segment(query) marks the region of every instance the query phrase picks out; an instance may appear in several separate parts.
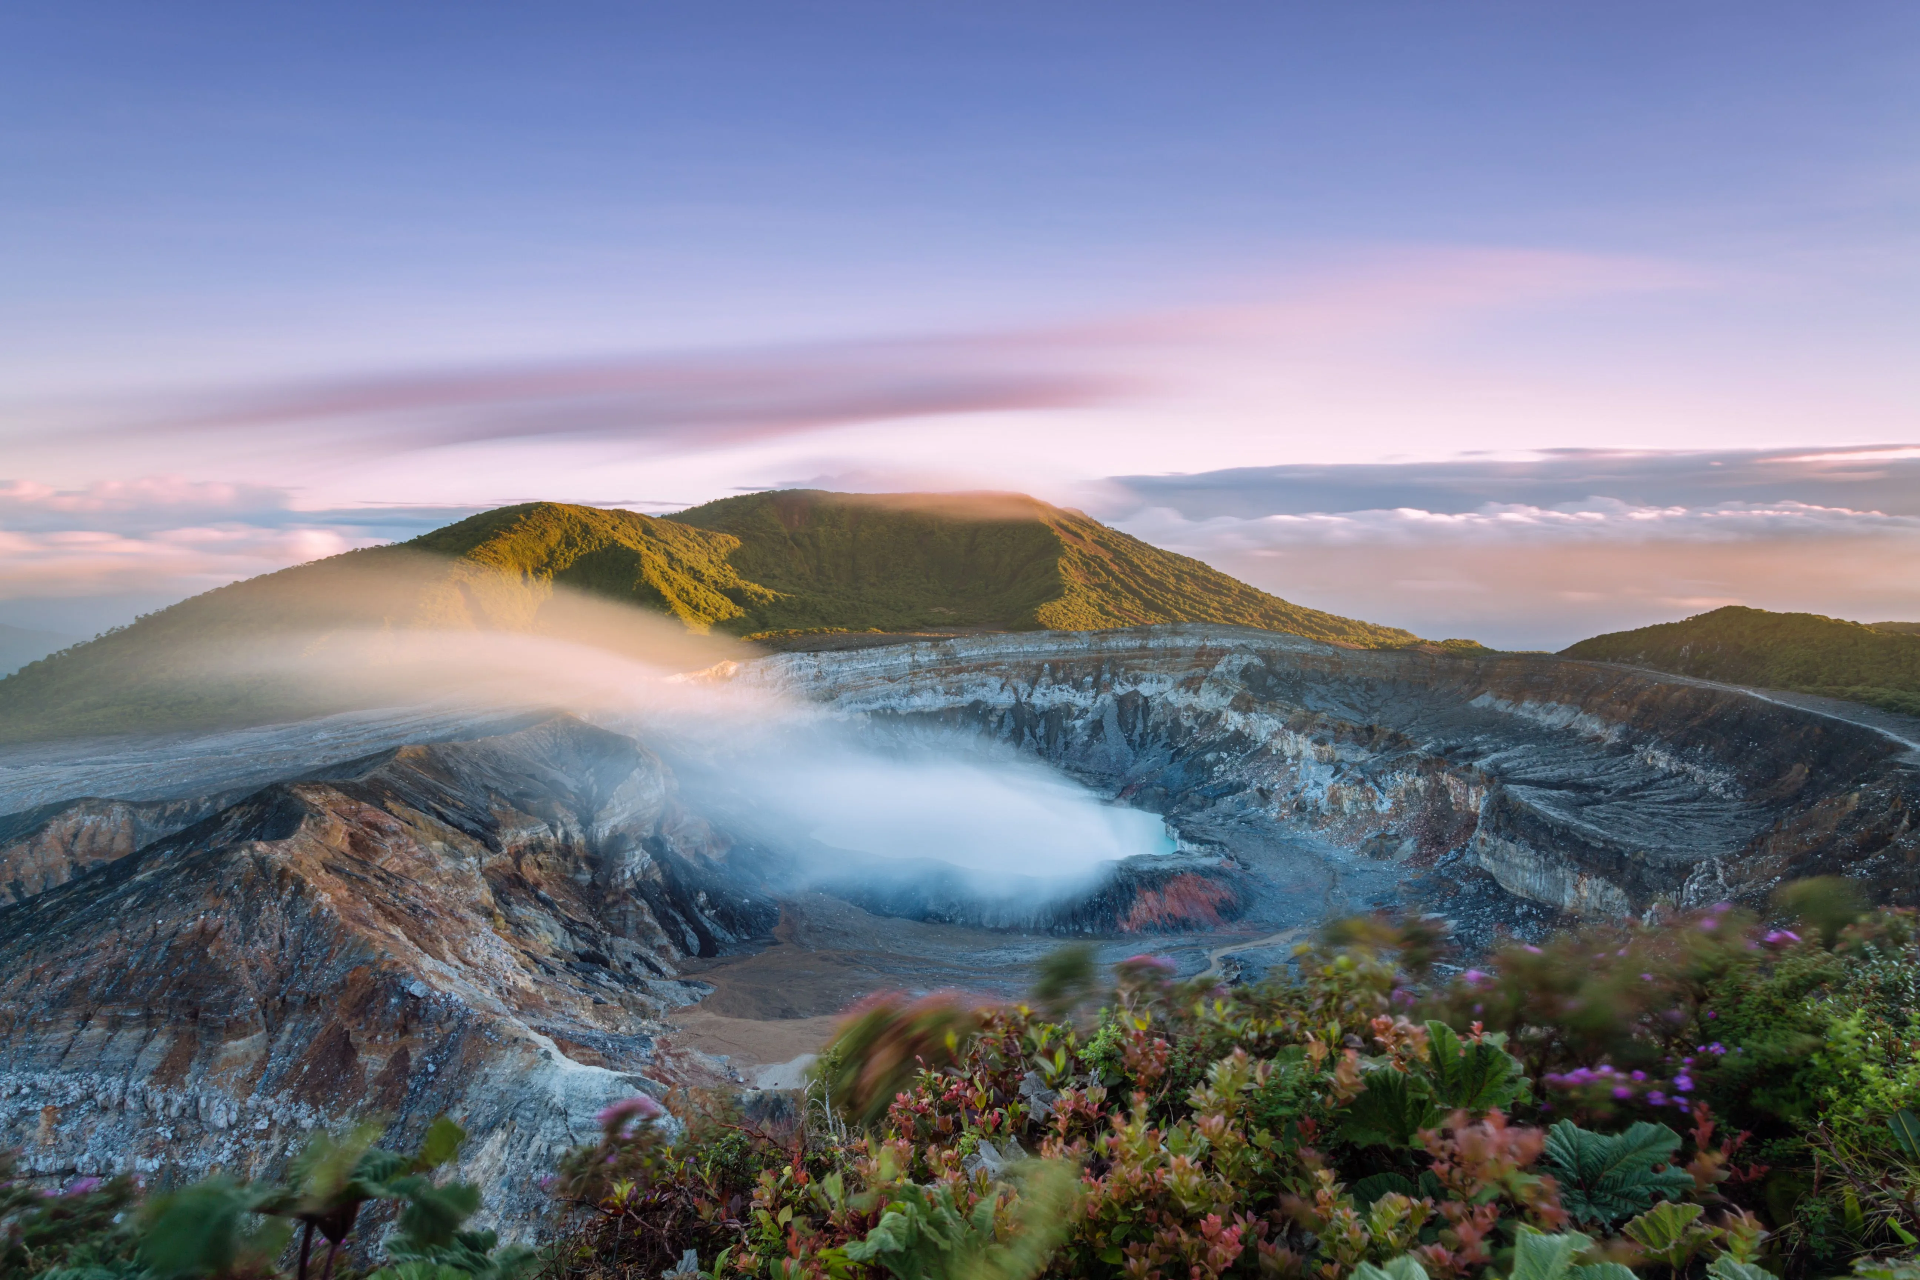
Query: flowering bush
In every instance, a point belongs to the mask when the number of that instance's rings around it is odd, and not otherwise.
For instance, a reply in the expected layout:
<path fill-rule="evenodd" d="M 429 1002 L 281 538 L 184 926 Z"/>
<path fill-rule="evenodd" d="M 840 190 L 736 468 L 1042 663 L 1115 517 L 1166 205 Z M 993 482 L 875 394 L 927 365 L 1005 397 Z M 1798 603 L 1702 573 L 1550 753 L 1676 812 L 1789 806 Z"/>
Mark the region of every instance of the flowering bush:
<path fill-rule="evenodd" d="M 1127 1277 L 1143 1280 L 1522 1280 L 1628 1280 L 1631 1274 L 1737 1280 L 1825 1273 L 1856 1258 L 1885 1271 L 1920 1243 L 1920 1021 L 1913 919 L 1902 911 L 1764 927 L 1752 914 L 1725 907 L 1643 923 L 1580 929 L 1543 946 L 1512 944 L 1460 971 L 1445 966 L 1445 935 L 1431 921 L 1343 920 L 1255 985 L 1178 980 L 1169 961 L 1141 955 L 1119 964 L 1099 1012 L 1075 1021 L 1064 975 L 1084 968 L 1083 953 L 1054 964 L 1033 1007 L 967 1008 L 952 1000 L 876 1000 L 857 1010 L 824 1058 L 803 1119 L 777 1133 L 696 1106 L 671 1146 L 660 1131 L 615 1132 L 569 1162 L 571 1195 L 596 1216 L 575 1238 L 573 1272 L 665 1265 L 687 1248 L 718 1277 Z"/>

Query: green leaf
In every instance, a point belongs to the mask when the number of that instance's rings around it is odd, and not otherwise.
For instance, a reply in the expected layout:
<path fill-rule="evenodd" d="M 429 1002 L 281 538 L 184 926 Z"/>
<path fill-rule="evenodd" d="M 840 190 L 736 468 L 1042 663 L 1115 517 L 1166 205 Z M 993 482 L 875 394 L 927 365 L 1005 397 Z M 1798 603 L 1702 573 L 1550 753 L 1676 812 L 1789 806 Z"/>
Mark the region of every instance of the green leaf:
<path fill-rule="evenodd" d="M 160 1280 L 228 1274 L 243 1262 L 271 1258 L 287 1240 L 288 1230 L 283 1222 L 261 1227 L 254 1222 L 259 1197 L 226 1177 L 217 1176 L 150 1202 L 144 1214 L 139 1259 Z"/>
<path fill-rule="evenodd" d="M 1549 1130 L 1545 1147 L 1546 1164 L 1560 1186 L 1561 1204 L 1581 1224 L 1611 1225 L 1660 1201 L 1683 1195 L 1694 1187 L 1691 1175 L 1671 1165 L 1681 1137 L 1666 1126 L 1640 1121 L 1618 1136 L 1594 1134 L 1564 1119 Z"/>
<path fill-rule="evenodd" d="M 1910 1110 L 1902 1109 L 1889 1120 L 1888 1127 L 1898 1148 L 1910 1158 L 1920 1159 L 1920 1119 Z"/>
<path fill-rule="evenodd" d="M 1346 1108 L 1338 1132 L 1340 1137 L 1358 1146 L 1409 1147 L 1420 1130 L 1437 1126 L 1442 1118 L 1422 1083 L 1405 1073 L 1390 1068 L 1371 1071 L 1365 1077 L 1365 1089 Z"/>
<path fill-rule="evenodd" d="M 1423 1266 L 1410 1255 L 1400 1255 L 1378 1266 L 1367 1262 L 1360 1262 L 1353 1271 L 1349 1280 L 1428 1280 L 1428 1275 Z"/>
<path fill-rule="evenodd" d="M 1704 1211 L 1698 1204 L 1682 1204 L 1669 1201 L 1646 1211 L 1625 1225 L 1624 1233 L 1658 1259 L 1678 1269 L 1699 1249 L 1720 1233 L 1713 1229 L 1694 1226 Z"/>
<path fill-rule="evenodd" d="M 420 1150 L 413 1162 L 414 1169 L 424 1171 L 438 1168 L 453 1159 L 467 1135 L 461 1126 L 442 1114 L 434 1120 L 425 1134 Z"/>
<path fill-rule="evenodd" d="M 1571 1232 L 1549 1235 L 1522 1223 L 1518 1228 L 1509 1280 L 1567 1280 L 1575 1258 L 1592 1244 L 1591 1238 L 1579 1232 Z"/>
<path fill-rule="evenodd" d="M 1485 1040 L 1465 1044 L 1446 1023 L 1435 1020 L 1426 1024 L 1429 1035 L 1429 1058 L 1425 1072 L 1437 1102 L 1445 1109 L 1463 1109 L 1477 1113 L 1497 1108 L 1507 1108 L 1530 1088 L 1521 1064 L 1496 1043 Z"/>
<path fill-rule="evenodd" d="M 1729 1255 L 1722 1255 L 1712 1260 L 1706 1268 L 1707 1274 L 1713 1280 L 1778 1280 L 1772 1274 L 1754 1265 L 1737 1261 Z"/>
<path fill-rule="evenodd" d="M 1615 1262 L 1603 1262 L 1593 1264 L 1577 1265 L 1572 1268 L 1570 1274 L 1571 1280 L 1640 1280 L 1630 1268 Z"/>
<path fill-rule="evenodd" d="M 1367 1208 L 1387 1193 L 1397 1193 L 1416 1199 L 1421 1193 L 1412 1180 L 1399 1173 L 1386 1172 L 1371 1175 L 1361 1179 L 1348 1189 L 1357 1207 Z"/>

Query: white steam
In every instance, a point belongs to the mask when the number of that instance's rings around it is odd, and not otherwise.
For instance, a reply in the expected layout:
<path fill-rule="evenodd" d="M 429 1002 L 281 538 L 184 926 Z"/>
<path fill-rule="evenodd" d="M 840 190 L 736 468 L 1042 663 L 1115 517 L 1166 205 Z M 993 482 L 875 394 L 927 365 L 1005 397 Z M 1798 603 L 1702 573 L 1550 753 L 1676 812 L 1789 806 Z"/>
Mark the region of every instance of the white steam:
<path fill-rule="evenodd" d="M 951 869 L 970 895 L 986 898 L 1069 892 L 1086 884 L 1104 863 L 1174 851 L 1164 823 L 1157 815 L 1108 804 L 1039 763 L 968 742 L 947 754 L 923 748 L 908 756 L 865 739 L 857 725 L 831 719 L 816 706 L 725 678 L 741 647 L 691 636 L 671 620 L 613 603 L 578 596 L 568 602 L 569 635 L 487 630 L 351 628 L 297 640 L 282 633 L 251 646 L 243 658 L 228 651 L 205 679 L 263 678 L 292 682 L 313 699 L 361 706 L 459 708 L 479 713 L 566 711 L 632 737 L 670 760 L 689 805 L 723 823 L 736 816 L 759 838 L 793 852 L 800 882 L 836 883 L 849 875 L 912 878 Z"/>

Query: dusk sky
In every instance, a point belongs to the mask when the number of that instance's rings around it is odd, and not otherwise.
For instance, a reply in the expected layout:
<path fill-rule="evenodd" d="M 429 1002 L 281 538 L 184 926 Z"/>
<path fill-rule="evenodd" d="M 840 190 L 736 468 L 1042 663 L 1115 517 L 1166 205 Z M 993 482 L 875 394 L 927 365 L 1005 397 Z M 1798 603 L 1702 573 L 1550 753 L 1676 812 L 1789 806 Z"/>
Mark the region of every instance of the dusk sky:
<path fill-rule="evenodd" d="M 1920 5 L 1892 3 L 1251 4 L 54 4 L 22 0 L 0 13 L 0 622 L 83 635 L 218 584 L 535 497 L 663 511 L 753 488 L 1016 489 L 1074 506 L 1300 602 L 1440 636 L 1535 649 L 1735 602 L 1865 619 L 1920 619 Z"/>

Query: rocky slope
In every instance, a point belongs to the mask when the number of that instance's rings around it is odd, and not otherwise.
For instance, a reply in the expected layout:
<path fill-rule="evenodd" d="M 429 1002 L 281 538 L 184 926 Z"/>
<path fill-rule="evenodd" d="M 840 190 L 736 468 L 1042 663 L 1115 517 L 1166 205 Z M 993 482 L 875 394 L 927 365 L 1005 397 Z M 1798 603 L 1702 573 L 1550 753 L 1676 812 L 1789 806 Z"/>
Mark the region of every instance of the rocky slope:
<path fill-rule="evenodd" d="M 1347 649 L 1259 631 L 1193 625 L 1123 631 L 967 638 L 839 654 L 789 654 L 741 667 L 733 678 L 799 692 L 891 735 L 983 734 L 1014 744 L 1172 819 L 1188 836 L 1251 826 L 1306 827 L 1341 847 L 1416 868 L 1451 857 L 1485 870 L 1511 895 L 1561 910 L 1595 917 L 1640 912 L 1661 898 L 1690 904 L 1733 896 L 1757 899 L 1783 878 L 1830 873 L 1852 876 L 1883 902 L 1920 901 L 1913 869 L 1920 852 L 1920 753 L 1896 734 L 1702 682 L 1538 655 L 1466 656 Z"/>
<path fill-rule="evenodd" d="M 295 1151 L 314 1127 L 355 1115 L 386 1114 L 409 1136 L 442 1111 L 462 1116 L 477 1135 L 462 1163 L 500 1189 L 495 1209 L 511 1221 L 541 1201 L 526 1175 L 592 1132 L 595 1110 L 642 1087 L 661 1013 L 700 994 L 675 976 L 674 962 L 771 929 L 778 911 L 737 863 L 749 858 L 679 804 L 661 761 L 626 738 L 564 719 L 501 737 L 391 751 L 303 781 L 274 784 L 138 850 L 0 911 L 0 1138 L 24 1149 L 28 1167 L 44 1170 L 257 1171 Z"/>

